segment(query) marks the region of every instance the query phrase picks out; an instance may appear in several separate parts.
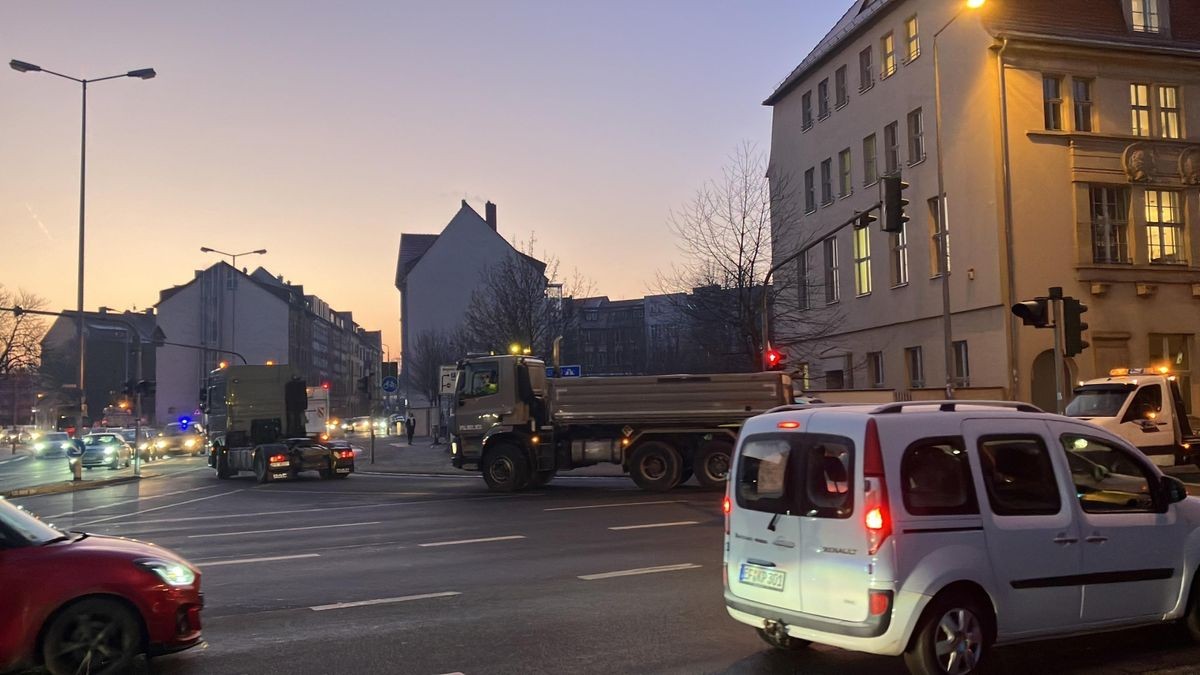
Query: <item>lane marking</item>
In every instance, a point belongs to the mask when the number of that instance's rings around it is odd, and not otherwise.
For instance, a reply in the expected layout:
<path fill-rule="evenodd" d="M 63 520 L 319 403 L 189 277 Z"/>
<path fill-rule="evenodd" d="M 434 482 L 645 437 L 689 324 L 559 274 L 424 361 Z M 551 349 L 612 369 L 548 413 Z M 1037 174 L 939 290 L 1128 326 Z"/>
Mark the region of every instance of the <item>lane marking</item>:
<path fill-rule="evenodd" d="M 200 563 L 201 567 L 252 563 L 276 561 L 309 558 L 320 557 L 320 554 L 314 553 L 304 554 L 250 558 L 227 560 L 222 560 Z"/>
<path fill-rule="evenodd" d="M 211 485 L 155 495 L 145 496 L 118 502 L 76 510 L 48 516 L 44 519 L 55 519 L 113 507 L 141 501 L 160 498 L 202 490 L 207 490 L 214 489 L 221 486 Z"/>
<path fill-rule="evenodd" d="M 313 611 L 323 611 L 356 607 L 398 603 L 417 600 L 450 597 L 461 595 L 461 592 L 440 592 L 438 593 L 432 593 L 389 598 L 384 598 L 371 600 L 331 604 L 309 607 Z"/>
<path fill-rule="evenodd" d="M 628 576 L 693 569 L 701 567 L 699 564 L 686 563 L 681 564 L 642 568 L 586 575 L 581 575 L 577 578 L 584 580 L 596 580 Z"/>
<path fill-rule="evenodd" d="M 208 500 L 244 491 L 245 490 L 239 489 L 184 501 L 160 506 L 133 512 L 128 514 L 119 514 L 81 523 L 76 523 L 71 527 L 82 527 L 90 525 L 109 521 L 121 518 L 127 518 L 142 514 L 182 505 Z"/>
<path fill-rule="evenodd" d="M 548 508 L 542 509 L 547 512 L 605 508 L 633 506 L 666 504 L 687 503 L 687 500 L 662 500 L 660 501 L 649 501 L 606 504 Z"/>
<path fill-rule="evenodd" d="M 348 491 L 316 490 L 294 489 L 279 489 L 261 490 L 257 492 L 296 494 L 294 493 L 307 494 L 353 495 L 360 496 L 389 495 L 394 496 L 428 496 L 437 493 L 427 492 L 407 492 L 385 491 L 362 492 Z"/>
<path fill-rule="evenodd" d="M 623 530 L 628 530 L 677 526 L 696 525 L 699 521 L 675 521 L 677 522 L 672 522 L 648 524 L 610 527 L 607 529 L 616 531 Z"/>
<path fill-rule="evenodd" d="M 334 528 L 339 528 L 380 524 L 380 520 L 371 522 L 349 523 L 325 525 L 285 528 L 256 530 L 188 535 L 187 538 L 207 538 L 231 536 L 238 536 L 252 534 L 259 534 Z"/>
<path fill-rule="evenodd" d="M 527 538 L 523 535 L 512 535 L 506 536 L 460 540 L 423 543 L 417 545 L 420 547 L 433 547 L 477 543 L 524 539 Z"/>
<path fill-rule="evenodd" d="M 21 461 L 28 459 L 29 456 L 23 454 L 17 456 L 0 460 L 0 464 L 11 463 Z"/>

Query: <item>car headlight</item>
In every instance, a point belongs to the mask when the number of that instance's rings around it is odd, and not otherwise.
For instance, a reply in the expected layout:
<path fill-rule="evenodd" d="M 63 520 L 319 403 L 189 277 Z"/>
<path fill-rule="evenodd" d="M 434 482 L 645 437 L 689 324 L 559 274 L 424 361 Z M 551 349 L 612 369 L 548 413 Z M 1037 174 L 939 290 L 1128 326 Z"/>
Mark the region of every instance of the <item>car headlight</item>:
<path fill-rule="evenodd" d="M 111 447 L 105 447 L 103 451 L 105 456 L 107 457 L 113 455 L 116 450 L 116 449 L 110 446 Z"/>
<path fill-rule="evenodd" d="M 167 443 L 163 440 L 159 440 L 155 442 L 155 446 L 160 449 L 165 448 Z"/>
<path fill-rule="evenodd" d="M 157 575 L 163 582 L 175 587 L 190 586 L 195 580 L 195 574 L 188 566 L 175 562 L 159 559 L 143 559 L 135 561 L 137 565 Z"/>
<path fill-rule="evenodd" d="M 143 450 L 148 449 L 149 445 L 148 443 L 142 443 L 138 445 L 138 450 Z"/>
<path fill-rule="evenodd" d="M 39 452 L 45 449 L 46 445 L 45 443 L 39 442 L 35 443 L 33 447 L 35 451 Z"/>
<path fill-rule="evenodd" d="M 196 443 L 194 439 L 189 439 L 184 442 L 184 446 L 187 448 L 191 448 L 195 446 L 195 442 Z"/>
<path fill-rule="evenodd" d="M 73 444 L 69 442 L 64 442 L 60 444 L 60 447 L 65 450 L 69 450 L 73 448 Z"/>

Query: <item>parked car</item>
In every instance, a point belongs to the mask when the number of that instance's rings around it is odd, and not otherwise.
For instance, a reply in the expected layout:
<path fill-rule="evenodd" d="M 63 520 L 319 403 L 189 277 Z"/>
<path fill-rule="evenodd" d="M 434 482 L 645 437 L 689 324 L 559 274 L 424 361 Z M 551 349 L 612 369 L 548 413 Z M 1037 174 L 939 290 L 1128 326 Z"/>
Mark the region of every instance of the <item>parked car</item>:
<path fill-rule="evenodd" d="M 968 675 L 985 666 L 993 645 L 1154 624 L 1180 623 L 1192 640 L 1200 641 L 1200 591 L 1194 582 L 1200 561 L 1200 502 L 1125 440 L 1093 425 L 1016 403 L 910 402 L 876 406 L 788 406 L 748 420 L 739 437 L 725 503 L 725 601 L 728 613 L 778 649 L 799 650 L 814 642 L 873 654 L 903 655 L 911 673 Z"/>
<path fill-rule="evenodd" d="M 57 530 L 0 497 L 0 588 L 4 588 L 4 600 L 0 605 L 0 672 L 42 665 L 54 675 L 69 673 L 132 673 L 138 654 L 160 654 L 186 649 L 201 642 L 201 615 L 200 571 L 172 551 L 129 539 Z"/>
<path fill-rule="evenodd" d="M 132 462 L 133 449 L 118 433 L 93 433 L 82 438 L 83 452 L 79 459 L 83 468 L 88 469 L 105 466 L 113 470 L 129 466 Z"/>
<path fill-rule="evenodd" d="M 167 454 L 179 454 L 200 455 L 206 452 L 206 438 L 201 427 L 196 424 L 186 424 L 175 422 L 165 426 L 155 439 L 154 447 L 160 456 Z"/>
<path fill-rule="evenodd" d="M 39 459 L 52 456 L 66 456 L 74 447 L 74 443 L 68 434 L 64 432 L 45 432 L 36 439 L 32 445 L 33 453 L 34 457 Z"/>

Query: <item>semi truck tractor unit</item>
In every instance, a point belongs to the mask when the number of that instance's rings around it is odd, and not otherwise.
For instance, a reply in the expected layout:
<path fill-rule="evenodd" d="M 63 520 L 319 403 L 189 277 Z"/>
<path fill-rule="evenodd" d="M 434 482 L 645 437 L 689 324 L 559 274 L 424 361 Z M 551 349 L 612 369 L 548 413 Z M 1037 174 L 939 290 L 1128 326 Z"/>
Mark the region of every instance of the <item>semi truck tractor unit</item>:
<path fill-rule="evenodd" d="M 252 472 L 259 483 L 293 478 L 302 471 L 314 471 L 324 478 L 344 478 L 354 471 L 354 451 L 349 448 L 334 448 L 322 443 L 323 423 L 312 416 L 305 381 L 285 366 L 245 365 L 222 368 L 210 373 L 200 402 L 205 413 L 211 448 L 209 463 L 219 479 L 227 479 L 243 471 Z"/>
<path fill-rule="evenodd" d="M 744 419 L 792 401 L 790 376 L 781 372 L 726 374 L 549 378 L 544 360 L 520 355 L 471 358 L 458 363 L 455 397 L 451 407 L 452 461 L 454 467 L 479 470 L 491 490 L 505 492 L 544 485 L 558 472 L 603 463 L 620 464 L 641 489 L 665 492 L 694 476 L 702 487 L 723 488 L 737 434 Z"/>

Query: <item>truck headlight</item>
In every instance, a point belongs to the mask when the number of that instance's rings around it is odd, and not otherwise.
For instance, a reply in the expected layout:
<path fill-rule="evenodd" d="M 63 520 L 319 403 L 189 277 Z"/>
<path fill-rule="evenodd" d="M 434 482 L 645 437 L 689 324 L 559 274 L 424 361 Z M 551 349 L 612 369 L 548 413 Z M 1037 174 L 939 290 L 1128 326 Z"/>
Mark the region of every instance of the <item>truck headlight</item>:
<path fill-rule="evenodd" d="M 178 587 L 191 585 L 195 580 L 195 573 L 187 566 L 179 563 L 160 559 L 142 559 L 134 562 L 139 566 L 155 574 L 164 582 L 171 586 Z"/>

